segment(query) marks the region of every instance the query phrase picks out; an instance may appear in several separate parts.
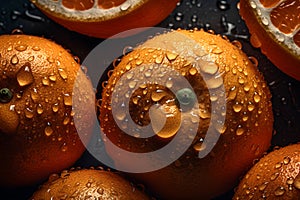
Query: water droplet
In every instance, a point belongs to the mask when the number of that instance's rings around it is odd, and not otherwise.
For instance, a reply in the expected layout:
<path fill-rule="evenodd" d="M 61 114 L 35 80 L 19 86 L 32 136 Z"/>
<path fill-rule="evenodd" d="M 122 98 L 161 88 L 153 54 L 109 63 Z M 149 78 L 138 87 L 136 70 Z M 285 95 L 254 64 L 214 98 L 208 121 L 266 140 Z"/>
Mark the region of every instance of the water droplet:
<path fill-rule="evenodd" d="M 19 59 L 18 59 L 17 55 L 13 55 L 11 59 L 11 64 L 15 65 L 19 63 Z"/>
<path fill-rule="evenodd" d="M 64 69 L 60 68 L 59 67 L 58 72 L 60 76 L 63 80 L 66 80 L 68 76 Z"/>
<path fill-rule="evenodd" d="M 151 93 L 151 99 L 155 102 L 159 101 L 166 95 L 164 91 L 162 90 L 157 90 Z"/>
<path fill-rule="evenodd" d="M 49 126 L 46 126 L 46 128 L 44 130 L 45 135 L 47 136 L 51 136 L 54 131 L 53 130 L 51 127 L 52 126 L 47 125 Z"/>
<path fill-rule="evenodd" d="M 270 178 L 271 181 L 274 181 L 279 175 L 279 173 L 277 172 L 273 174 L 272 174 Z"/>
<path fill-rule="evenodd" d="M 259 103 L 261 99 L 261 97 L 257 94 L 255 94 L 253 98 L 256 103 Z"/>
<path fill-rule="evenodd" d="M 243 77 L 239 77 L 238 81 L 240 84 L 244 84 L 245 83 L 245 79 Z"/>
<path fill-rule="evenodd" d="M 125 2 L 120 6 L 120 10 L 122 11 L 126 11 L 127 10 L 131 7 L 131 3 L 127 1 Z"/>
<path fill-rule="evenodd" d="M 280 196 L 284 195 L 285 191 L 286 191 L 284 187 L 280 187 L 276 188 L 276 190 L 274 192 L 275 197 L 276 196 Z"/>
<path fill-rule="evenodd" d="M 25 45 L 20 45 L 14 48 L 16 49 L 16 50 L 21 52 L 26 50 L 27 48 L 27 46 Z"/>
<path fill-rule="evenodd" d="M 208 74 L 212 75 L 216 73 L 217 73 L 217 72 L 219 68 L 216 64 L 212 62 L 209 62 L 205 64 L 200 64 L 200 67 L 201 71 L 202 71 Z"/>
<path fill-rule="evenodd" d="M 282 167 L 282 163 L 280 162 L 275 164 L 275 169 L 278 169 Z"/>
<path fill-rule="evenodd" d="M 288 178 L 286 182 L 288 185 L 292 185 L 294 183 L 294 179 L 291 177 L 289 178 Z"/>
<path fill-rule="evenodd" d="M 42 80 L 42 84 L 46 86 L 48 86 L 50 83 L 49 79 L 46 77 L 45 76 Z"/>
<path fill-rule="evenodd" d="M 256 9 L 257 6 L 255 2 L 254 1 L 250 1 L 250 6 L 254 9 Z"/>
<path fill-rule="evenodd" d="M 72 96 L 69 94 L 64 94 L 64 105 L 68 106 L 72 106 Z"/>
<path fill-rule="evenodd" d="M 168 78 L 168 80 L 166 82 L 166 86 L 167 88 L 171 88 L 173 85 L 173 83 L 172 78 Z"/>
<path fill-rule="evenodd" d="M 40 104 L 38 104 L 37 107 L 37 112 L 38 114 L 42 114 L 43 112 L 43 106 Z"/>
<path fill-rule="evenodd" d="M 233 40 L 231 43 L 239 49 L 242 49 L 242 45 L 241 42 L 237 41 L 238 40 Z"/>
<path fill-rule="evenodd" d="M 138 66 L 142 64 L 143 62 L 143 60 L 138 60 L 140 59 L 136 60 L 136 65 Z"/>
<path fill-rule="evenodd" d="M 128 85 L 129 87 L 129 88 L 133 89 L 136 85 L 137 84 L 136 81 L 130 81 Z"/>
<path fill-rule="evenodd" d="M 293 184 L 295 188 L 300 190 L 300 173 L 295 177 L 294 182 Z"/>
<path fill-rule="evenodd" d="M 53 112 L 58 112 L 59 108 L 59 104 L 57 103 L 55 103 L 52 107 Z"/>
<path fill-rule="evenodd" d="M 64 126 L 65 125 L 69 124 L 70 120 L 70 118 L 69 117 L 65 117 L 63 121 Z"/>
<path fill-rule="evenodd" d="M 193 67 L 189 69 L 189 74 L 193 76 L 193 75 L 197 74 L 198 70 L 194 67 Z"/>
<path fill-rule="evenodd" d="M 61 146 L 61 150 L 62 152 L 66 152 L 68 148 L 67 144 L 64 142 Z"/>
<path fill-rule="evenodd" d="M 239 125 L 236 131 L 236 135 L 240 136 L 241 135 L 246 131 L 241 127 L 243 126 Z"/>
<path fill-rule="evenodd" d="M 262 191 L 264 191 L 268 184 L 268 182 L 265 182 L 259 186 L 259 190 Z"/>
<path fill-rule="evenodd" d="M 170 61 L 174 61 L 178 56 L 178 54 L 171 52 L 167 52 L 167 54 L 166 55 L 168 60 Z"/>
<path fill-rule="evenodd" d="M 237 102 L 237 103 L 233 105 L 233 110 L 238 113 L 239 112 L 241 111 L 243 106 L 241 105 Z"/>
<path fill-rule="evenodd" d="M 34 60 L 34 56 L 30 56 L 30 58 L 29 56 L 27 60 L 31 62 L 32 61 Z"/>
<path fill-rule="evenodd" d="M 266 17 L 262 17 L 261 20 L 264 25 L 267 26 L 269 25 L 269 22 L 267 18 Z"/>
<path fill-rule="evenodd" d="M 206 81 L 206 84 L 209 89 L 214 89 L 218 88 L 224 84 L 223 79 L 221 76 L 216 76 L 218 77 L 214 77 Z"/>
<path fill-rule="evenodd" d="M 36 46 L 35 46 L 31 48 L 33 49 L 32 50 L 36 51 L 40 51 L 40 47 Z"/>
<path fill-rule="evenodd" d="M 250 101 L 247 107 L 249 112 L 250 111 L 251 112 L 252 111 L 256 108 L 255 107 Z"/>
<path fill-rule="evenodd" d="M 217 2 L 217 6 L 219 10 L 224 11 L 230 9 L 230 4 L 226 1 L 228 0 L 218 0 Z"/>
<path fill-rule="evenodd" d="M 283 160 L 283 162 L 285 165 L 289 164 L 291 159 L 289 157 L 285 157 Z"/>
<path fill-rule="evenodd" d="M 17 73 L 17 79 L 18 83 L 21 87 L 24 86 L 28 85 L 32 83 L 33 83 L 34 79 L 34 78 L 31 71 L 30 65 L 31 64 L 27 63 L 25 65 L 21 67 Z"/>
<path fill-rule="evenodd" d="M 202 143 L 204 142 L 199 142 L 197 143 L 193 146 L 194 150 L 199 151 L 197 152 L 204 150 L 206 148 L 205 144 Z"/>
<path fill-rule="evenodd" d="M 33 110 L 29 109 L 31 108 L 26 108 L 25 111 L 25 116 L 29 119 L 33 118 L 34 114 Z"/>
<path fill-rule="evenodd" d="M 54 82 L 56 81 L 56 76 L 54 75 L 50 75 L 49 77 L 49 81 L 50 80 Z"/>

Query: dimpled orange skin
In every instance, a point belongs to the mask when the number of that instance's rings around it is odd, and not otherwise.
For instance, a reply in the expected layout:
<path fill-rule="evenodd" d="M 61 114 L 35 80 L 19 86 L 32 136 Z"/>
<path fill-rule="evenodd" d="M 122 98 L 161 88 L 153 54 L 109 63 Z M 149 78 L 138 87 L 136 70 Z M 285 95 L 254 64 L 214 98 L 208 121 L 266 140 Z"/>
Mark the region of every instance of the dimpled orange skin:
<path fill-rule="evenodd" d="M 150 200 L 150 197 L 149 197 L 124 178 L 118 174 L 113 172 L 100 170 L 90 169 L 80 169 L 82 170 L 69 171 L 65 170 L 59 175 L 55 174 L 50 176 L 48 181 L 42 185 L 40 187 L 32 196 L 30 199 L 33 200 L 56 199 L 66 198 L 71 199 L 85 199 L 87 198 L 92 199 L 111 200 L 109 199 L 121 200 L 125 200 L 129 199 L 136 200 Z"/>
<path fill-rule="evenodd" d="M 275 150 L 266 155 L 257 162 L 247 173 L 242 180 L 237 188 L 233 200 L 248 199 L 252 196 L 252 199 L 259 199 L 264 197 L 268 199 L 288 200 L 293 199 L 299 199 L 300 193 L 300 144 L 291 144 L 291 145 Z"/>
<path fill-rule="evenodd" d="M 201 116 L 199 123 L 197 135 L 189 149 L 176 161 L 168 166 L 159 170 L 147 173 L 132 173 L 131 176 L 136 178 L 152 190 L 161 199 L 209 199 L 223 193 L 232 188 L 238 183 L 238 179 L 251 167 L 254 159 L 258 158 L 269 148 L 273 127 L 273 116 L 270 98 L 270 93 L 262 76 L 242 51 L 228 41 L 220 36 L 201 31 L 192 31 L 178 30 L 179 35 L 168 33 L 163 39 L 155 41 L 156 37 L 146 42 L 149 46 L 162 45 L 162 48 L 140 48 L 123 57 L 119 65 L 115 68 L 102 94 L 102 101 L 99 118 L 104 132 L 113 143 L 126 150 L 137 152 L 148 152 L 163 147 L 165 141 L 158 137 L 153 137 L 146 140 L 137 139 L 128 135 L 117 126 L 112 114 L 110 105 L 112 91 L 122 75 L 136 67 L 141 63 L 150 65 L 158 61 L 163 65 L 170 67 L 179 71 L 192 85 L 202 109 L 211 115 L 210 97 L 208 93 L 207 87 L 212 87 L 211 83 L 207 85 L 200 76 L 188 74 L 194 65 L 181 56 L 172 56 L 172 52 L 168 57 L 168 45 L 183 47 L 186 41 L 192 40 L 205 49 L 205 55 L 211 56 L 215 62 L 223 79 L 226 92 L 226 107 L 227 105 L 225 124 L 226 128 L 220 130 L 221 135 L 215 147 L 206 157 L 199 159 L 194 146 L 200 138 L 204 138 L 210 121 L 210 116 Z M 148 86 L 146 94 L 141 91 L 136 90 L 136 96 L 140 96 L 142 103 L 130 108 L 131 118 L 136 119 L 145 124 L 149 123 L 149 117 L 145 113 L 143 118 L 139 117 L 145 106 L 150 107 L 144 102 L 156 103 L 150 100 L 156 88 Z M 117 155 L 107 146 L 108 152 L 116 164 L 121 163 L 130 164 L 130 158 L 124 158 Z M 122 98 L 129 89 L 127 84 L 123 84 L 124 86 L 118 93 Z M 167 91 L 166 98 L 158 103 L 163 103 L 175 97 Z M 189 126 L 182 131 L 188 133 Z M 254 100 L 255 95 L 259 95 L 259 99 Z M 244 131 L 238 129 L 240 124 Z M 172 77 L 175 83 L 177 77 Z M 162 86 L 160 90 L 167 90 Z M 242 106 L 233 107 L 238 104 Z M 131 98 L 134 99 L 135 93 Z"/>
<path fill-rule="evenodd" d="M 158 1 L 156 0 L 142 0 L 141 4 L 140 4 L 134 8 L 130 7 L 127 11 L 121 11 L 114 13 L 112 18 L 104 19 L 97 19 L 93 20 L 89 19 L 85 20 L 79 19 L 67 19 L 59 14 L 54 15 L 52 9 L 39 4 L 38 1 L 31 1 L 40 9 L 51 19 L 65 27 L 73 31 L 90 36 L 100 38 L 107 38 L 113 36 L 122 32 L 137 28 L 144 27 L 151 27 L 156 25 L 169 15 L 176 6 L 179 0 Z M 136 30 L 129 34 L 133 34 L 139 32 Z M 121 36 L 125 36 L 124 34 Z"/>
<path fill-rule="evenodd" d="M 0 158 L 1 162 L 0 169 L 0 186 L 7 187 L 25 186 L 37 183 L 47 178 L 51 173 L 60 171 L 72 165 L 81 155 L 85 149 L 76 129 L 81 126 L 82 139 L 86 142 L 89 138 L 92 116 L 87 112 L 94 109 L 93 89 L 91 83 L 80 69 L 80 65 L 76 63 L 73 57 L 67 50 L 51 41 L 40 37 L 24 35 L 2 35 L 0 38 L 0 81 L 0 88 L 7 88 L 12 91 L 13 97 L 8 103 L 0 103 Z M 80 116 L 82 120 L 79 120 L 76 128 L 74 124 L 74 119 Z M 73 98 L 73 90 L 79 95 L 75 98 Z M 74 85 L 76 77 L 79 84 Z M 82 98 L 78 104 L 78 96 Z M 73 102 L 77 102 L 74 106 Z"/>

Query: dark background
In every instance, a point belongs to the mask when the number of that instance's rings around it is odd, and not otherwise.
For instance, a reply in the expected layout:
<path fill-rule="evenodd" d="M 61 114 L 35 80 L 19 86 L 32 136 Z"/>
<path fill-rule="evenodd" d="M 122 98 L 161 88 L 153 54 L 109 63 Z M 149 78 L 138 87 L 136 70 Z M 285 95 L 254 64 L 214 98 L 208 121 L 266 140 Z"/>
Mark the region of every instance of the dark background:
<path fill-rule="evenodd" d="M 300 141 L 300 82 L 286 75 L 276 68 L 259 50 L 252 47 L 249 42 L 249 35 L 248 30 L 238 13 L 237 4 L 238 0 L 182 0 L 174 11 L 163 21 L 156 27 L 189 29 L 195 27 L 207 30 L 212 29 L 215 33 L 227 35 L 229 39 L 240 41 L 243 45 L 243 51 L 249 56 L 253 56 L 258 59 L 259 63 L 258 67 L 268 84 L 272 94 L 272 101 L 275 120 L 274 127 L 274 135 L 271 149 L 276 146 L 283 146 Z M 89 37 L 68 30 L 50 20 L 37 9 L 27 0 L 0 0 L 0 34 L 9 34 L 19 29 L 25 34 L 30 34 L 40 36 L 51 39 L 69 50 L 82 61 L 89 52 L 103 40 Z M 10 199 L 28 199 L 37 188 L 37 185 L 31 187 L 12 189 L 0 189 L 1 196 Z M 74 166 L 88 167 L 101 165 L 86 152 L 83 156 L 78 160 Z M 231 199 L 234 191 L 230 191 L 217 199 Z"/>

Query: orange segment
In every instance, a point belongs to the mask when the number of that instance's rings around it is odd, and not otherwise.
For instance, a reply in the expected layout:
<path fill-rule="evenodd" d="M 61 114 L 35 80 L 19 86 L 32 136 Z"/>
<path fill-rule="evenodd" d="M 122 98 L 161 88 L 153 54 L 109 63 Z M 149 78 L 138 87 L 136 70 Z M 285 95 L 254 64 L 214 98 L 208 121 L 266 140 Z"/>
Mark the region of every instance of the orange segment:
<path fill-rule="evenodd" d="M 80 11 L 85 10 L 92 8 L 94 4 L 94 0 L 62 0 L 62 5 L 67 8 L 71 9 L 80 10 Z"/>
<path fill-rule="evenodd" d="M 268 8 L 276 6 L 280 1 L 281 0 L 260 0 L 261 4 L 265 7 Z"/>
<path fill-rule="evenodd" d="M 292 33 L 295 29 L 299 27 L 300 23 L 300 1 L 298 0 L 286 0 L 273 9 L 270 15 L 273 25 L 277 27 L 280 31 L 287 34 Z"/>
<path fill-rule="evenodd" d="M 98 6 L 101 8 L 106 9 L 110 9 L 110 8 L 118 6 L 124 3 L 127 0 L 98 0 Z"/>

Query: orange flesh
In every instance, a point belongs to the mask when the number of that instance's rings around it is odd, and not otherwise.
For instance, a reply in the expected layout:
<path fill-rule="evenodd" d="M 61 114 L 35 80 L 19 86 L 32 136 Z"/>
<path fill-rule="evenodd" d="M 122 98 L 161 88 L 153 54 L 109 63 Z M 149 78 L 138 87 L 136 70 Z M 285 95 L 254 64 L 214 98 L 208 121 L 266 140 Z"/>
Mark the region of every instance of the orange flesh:
<path fill-rule="evenodd" d="M 298 46 L 300 47 L 300 31 L 298 31 L 294 36 L 294 38 L 293 36 L 294 41 L 297 45 Z"/>
<path fill-rule="evenodd" d="M 273 7 L 281 1 L 279 0 L 260 0 L 261 4 L 265 7 L 268 8 Z"/>
<path fill-rule="evenodd" d="M 298 0 L 286 0 L 272 10 L 270 17 L 273 24 L 275 26 L 282 32 L 286 34 L 292 33 L 300 24 L 300 1 Z"/>
<path fill-rule="evenodd" d="M 124 3 L 127 0 L 99 0 L 98 2 L 98 6 L 103 9 L 110 9 L 110 8 L 118 6 Z"/>
<path fill-rule="evenodd" d="M 67 8 L 77 10 L 86 10 L 92 8 L 94 4 L 94 0 L 62 0 L 62 5 Z"/>

